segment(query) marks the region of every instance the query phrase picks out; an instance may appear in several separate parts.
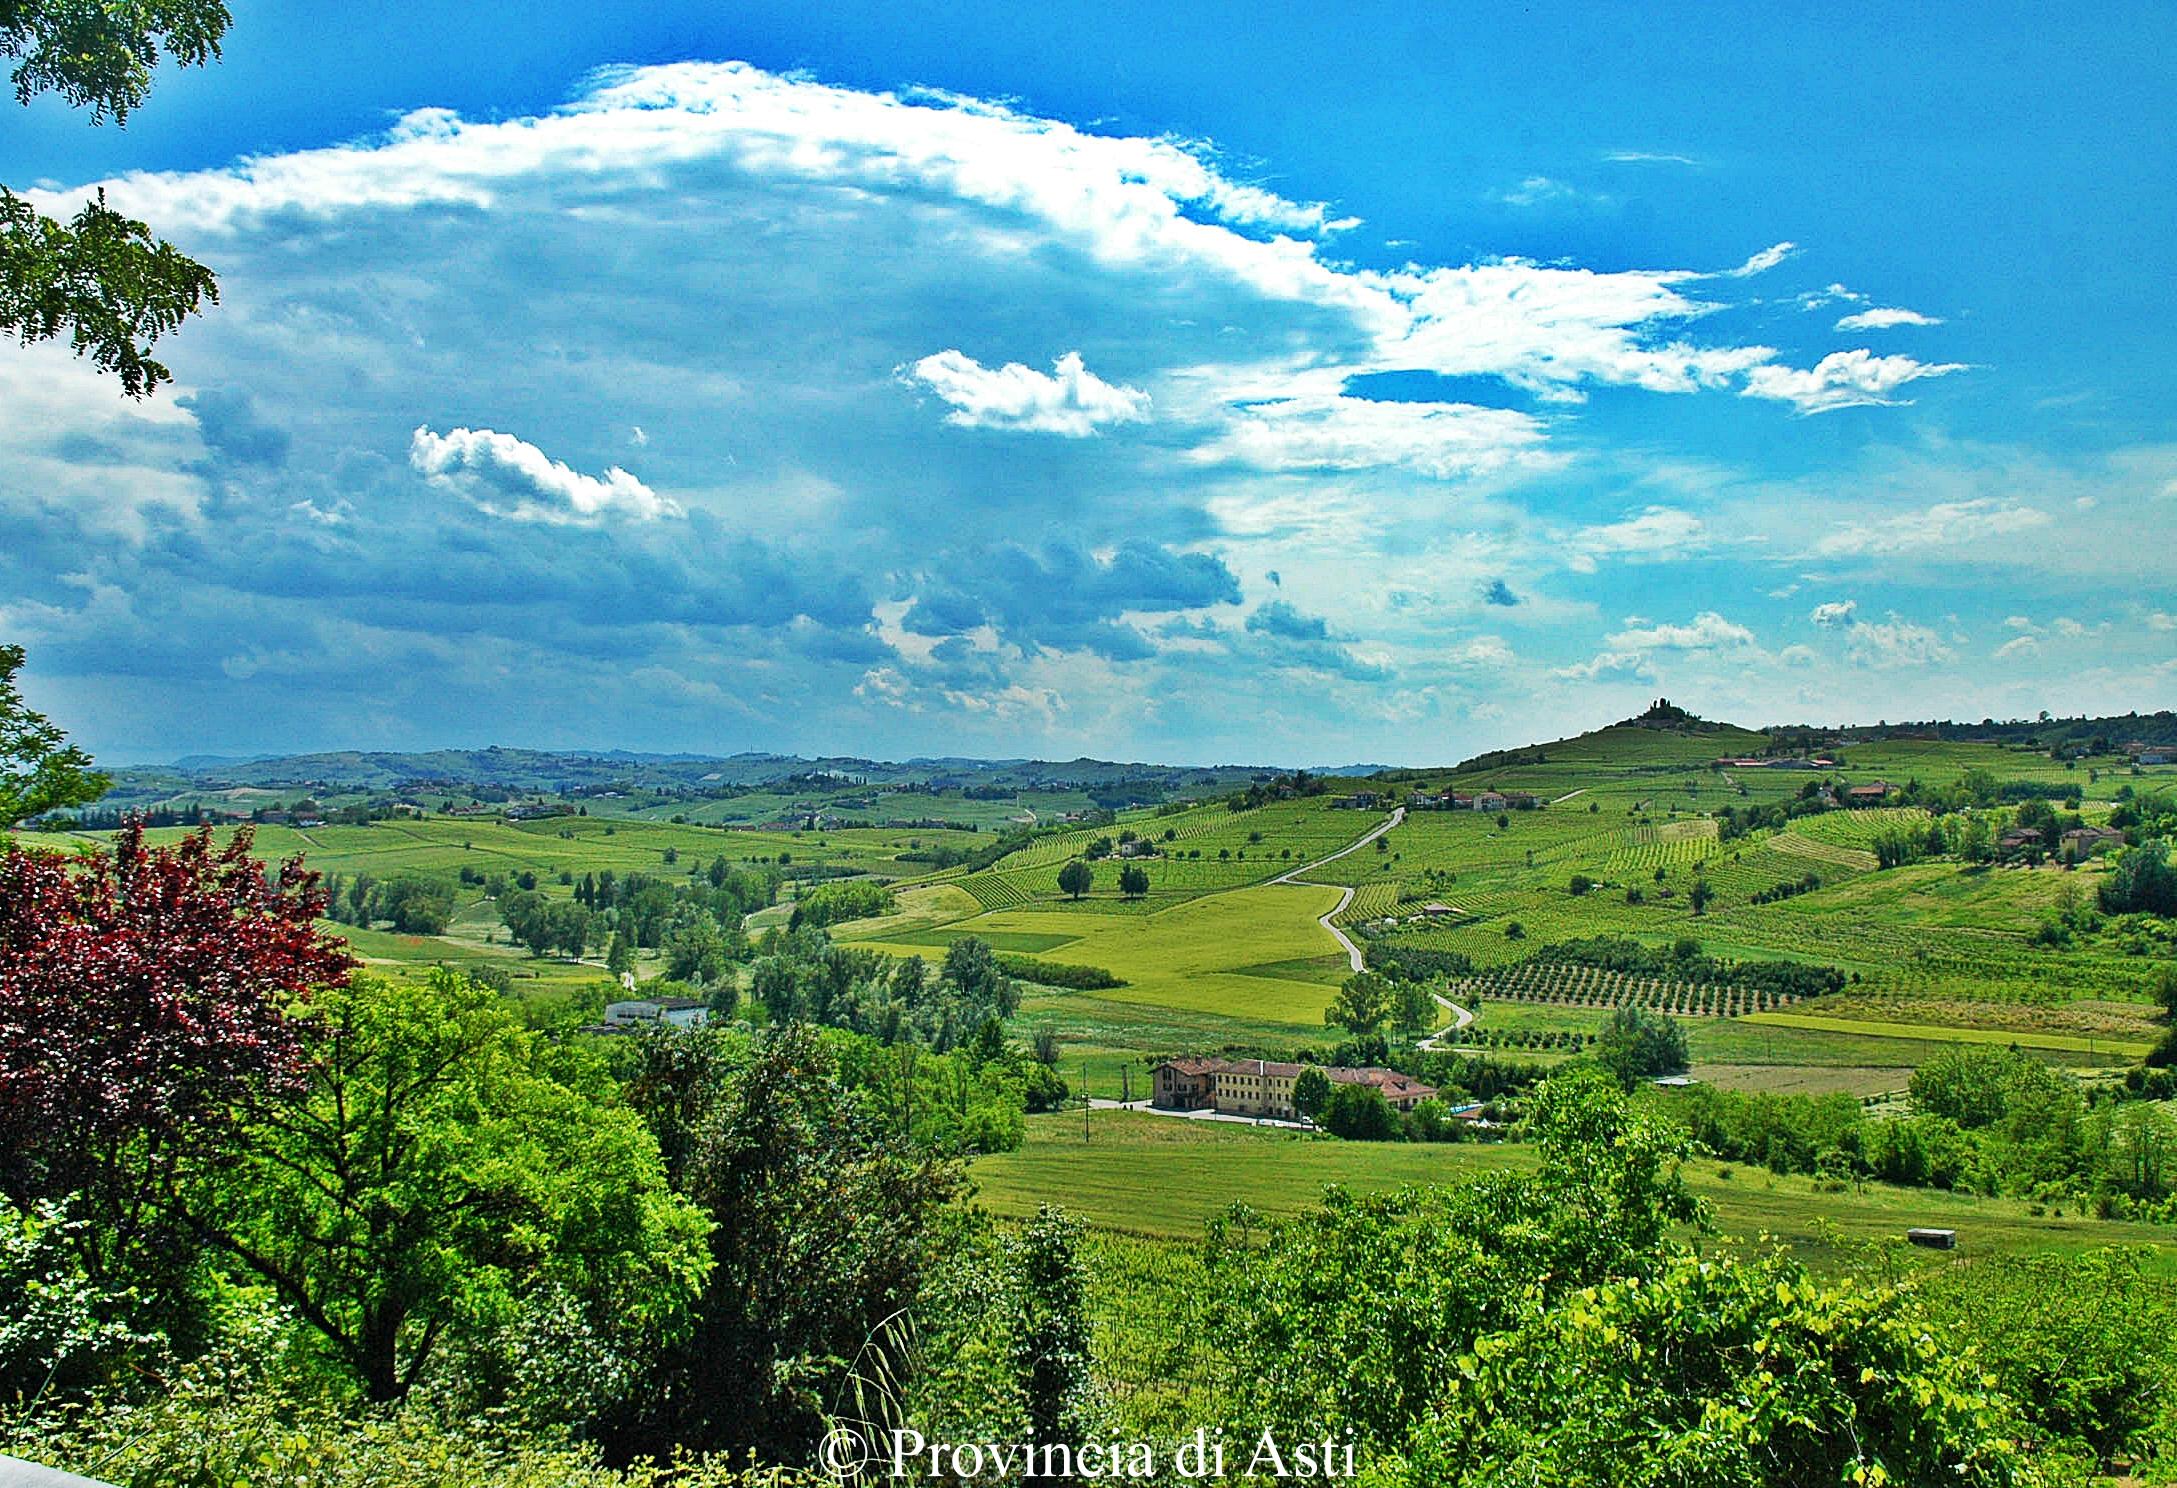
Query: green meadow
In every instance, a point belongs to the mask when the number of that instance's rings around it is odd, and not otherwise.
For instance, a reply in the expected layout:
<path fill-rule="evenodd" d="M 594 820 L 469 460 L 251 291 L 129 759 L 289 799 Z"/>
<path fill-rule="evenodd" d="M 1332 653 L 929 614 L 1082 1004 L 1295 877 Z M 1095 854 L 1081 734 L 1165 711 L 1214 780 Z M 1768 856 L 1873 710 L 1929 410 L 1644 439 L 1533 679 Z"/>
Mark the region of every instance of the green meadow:
<path fill-rule="evenodd" d="M 1025 1216 L 1056 1196 L 1099 1229 L 1163 1242 L 1198 1237 L 1207 1221 L 1242 1203 L 1265 1215 L 1290 1215 L 1315 1204 L 1330 1184 L 1366 1193 L 1417 1183 L 1455 1183 L 1492 1170 L 1532 1166 L 1532 1149 L 1516 1144 L 1363 1144 L 1246 1125 L 1100 1110 L 1089 1115 L 1085 1141 L 1080 1113 L 1032 1117 L 1021 1149 L 980 1158 L 971 1169 L 976 1202 L 1000 1216 Z M 2022 1201 L 1875 1184 L 1822 1192 L 1812 1179 L 1696 1160 L 1687 1169 L 1688 1186 L 1711 1207 L 1718 1233 L 1738 1243 L 1782 1244 L 1819 1263 L 1840 1264 L 1865 1245 L 1896 1247 L 1906 1227 L 1931 1226 L 1958 1230 L 1960 1258 L 2020 1251 L 2078 1251 L 2109 1244 L 2154 1245 L 2169 1239 L 2165 1229 L 2048 1211 L 2037 1215 Z M 2155 1260 L 2177 1272 L 2177 1250 Z"/>

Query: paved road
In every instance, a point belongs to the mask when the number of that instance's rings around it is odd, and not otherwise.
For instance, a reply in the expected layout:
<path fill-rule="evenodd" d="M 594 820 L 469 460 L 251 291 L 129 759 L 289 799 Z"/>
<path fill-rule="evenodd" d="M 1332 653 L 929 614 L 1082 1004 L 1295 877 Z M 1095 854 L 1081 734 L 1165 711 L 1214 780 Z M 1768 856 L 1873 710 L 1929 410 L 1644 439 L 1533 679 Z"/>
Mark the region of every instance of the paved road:
<path fill-rule="evenodd" d="M 1309 1122 L 1219 1112 L 1209 1109 L 1180 1110 L 1154 1107 L 1148 1099 L 1129 1103 L 1102 1098 L 1091 1098 L 1091 1110 L 1128 1110 L 1177 1119 L 1228 1123 L 1296 1130 L 1314 1130 Z"/>
<path fill-rule="evenodd" d="M 1406 808 L 1395 807 L 1386 820 L 1345 847 L 1320 859 L 1292 870 L 1270 881 L 1274 884 L 1294 883 L 1302 875 L 1352 853 L 1387 833 L 1403 821 Z M 1366 969 L 1362 951 L 1342 930 L 1331 923 L 1334 917 L 1345 910 L 1355 897 L 1355 889 L 1347 886 L 1342 888 L 1341 896 L 1331 910 L 1318 917 L 1318 922 L 1346 952 L 1351 970 L 1357 973 Z"/>
<path fill-rule="evenodd" d="M 1431 995 L 1440 1007 L 1454 1015 L 1453 1023 L 1418 1041 L 1416 1047 L 1421 1050 L 1433 1052 L 1447 1047 L 1440 1042 L 1445 1034 L 1464 1029 L 1475 1021 L 1475 1013 L 1432 991 Z M 1455 1048 L 1463 1046 L 1449 1046 Z"/>

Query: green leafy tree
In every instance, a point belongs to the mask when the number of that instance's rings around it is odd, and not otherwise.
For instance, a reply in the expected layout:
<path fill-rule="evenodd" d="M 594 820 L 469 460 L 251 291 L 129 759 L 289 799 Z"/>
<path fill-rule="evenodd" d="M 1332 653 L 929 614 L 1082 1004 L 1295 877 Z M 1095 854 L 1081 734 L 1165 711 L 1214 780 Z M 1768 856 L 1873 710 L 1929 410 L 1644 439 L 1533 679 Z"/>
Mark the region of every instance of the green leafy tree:
<path fill-rule="evenodd" d="M 90 757 L 79 748 L 65 743 L 65 734 L 43 715 L 29 708 L 22 698 L 16 680 L 26 656 L 21 646 L 0 645 L 0 832 L 40 813 L 95 801 L 110 789 L 111 779 L 94 769 Z"/>
<path fill-rule="evenodd" d="M 2163 916 L 2177 916 L 2177 870 L 2170 863 L 2168 842 L 2159 838 L 2152 838 L 2124 851 L 2098 890 L 2100 906 L 2109 913 L 2145 912 Z"/>
<path fill-rule="evenodd" d="M 717 983 L 728 974 L 730 963 L 726 938 L 716 919 L 708 914 L 696 914 L 667 932 L 664 946 L 668 967 L 667 974 L 671 979 L 707 986 Z"/>
<path fill-rule="evenodd" d="M 389 881 L 380 886 L 377 898 L 377 917 L 391 920 L 395 933 L 423 936 L 442 934 L 451 921 L 455 908 L 453 895 L 448 886 L 430 879 L 404 878 Z"/>
<path fill-rule="evenodd" d="M 1011 1363 L 1028 1426 L 1028 1440 L 1042 1444 L 1085 1440 L 1085 1411 L 1090 1390 L 1090 1335 L 1086 1275 L 1080 1254 L 1083 1224 L 1054 1206 L 1044 1203 L 1008 1247 L 1015 1315 L 1011 1331 Z"/>
<path fill-rule="evenodd" d="M 1398 1117 L 1380 1091 L 1372 1085 L 1343 1083 L 1336 1085 L 1322 1112 L 1321 1125 L 1340 1139 L 1358 1141 L 1390 1141 L 1403 1139 L 1403 1132 Z"/>
<path fill-rule="evenodd" d="M 1427 984 L 1413 980 L 1402 980 L 1394 983 L 1393 994 L 1392 1025 L 1403 1037 L 1412 1038 L 1427 1030 L 1437 1010 L 1435 1001 Z"/>
<path fill-rule="evenodd" d="M 1391 1015 L 1394 1004 L 1394 986 L 1383 974 L 1364 970 L 1348 978 L 1324 1016 L 1325 1024 L 1344 1028 L 1359 1039 L 1377 1034 Z"/>
<path fill-rule="evenodd" d="M 1332 1097 L 1333 1088 L 1328 1076 L 1321 1068 L 1311 1066 L 1302 1070 L 1295 1080 L 1292 1095 L 1293 1106 L 1300 1115 L 1312 1121 L 1318 1119 Z"/>
<path fill-rule="evenodd" d="M 594 1062 L 542 1045 L 489 990 L 442 970 L 423 982 L 361 980 L 318 995 L 305 1015 L 316 1053 L 300 1096 L 267 1107 L 233 1160 L 203 1176 L 181 1202 L 194 1232 L 270 1286 L 375 1401 L 401 1398 L 449 1335 L 484 1329 L 504 1318 L 523 1297 L 550 1286 L 578 1298 L 594 1324 L 618 1336 L 661 1342 L 677 1329 L 708 1268 L 702 1215 L 668 1190 L 656 1140 Z"/>
<path fill-rule="evenodd" d="M 606 1435 L 616 1454 L 753 1447 L 762 1461 L 791 1461 L 806 1458 L 826 1429 L 823 1413 L 855 1376 L 906 1381 L 912 1358 L 897 1323 L 938 1253 L 941 1213 L 963 1186 L 957 1166 L 917 1154 L 879 1107 L 843 1081 L 825 1034 L 800 1024 L 751 1042 L 734 1033 L 699 1030 L 671 1039 L 640 1039 L 628 1097 L 660 1133 L 673 1183 L 709 1217 L 712 1268 L 687 1335 L 669 1347 L 648 1388 Z"/>
<path fill-rule="evenodd" d="M 1057 877 L 1058 888 L 1074 900 L 1079 900 L 1089 891 L 1093 883 L 1093 870 L 1087 862 L 1079 859 L 1072 859 L 1062 866 Z"/>
<path fill-rule="evenodd" d="M 1617 1008 L 1601 1034 L 1597 1052 L 1600 1063 L 1628 1087 L 1641 1080 L 1657 1076 L 1683 1073 L 1689 1066 L 1688 1042 L 1683 1026 L 1669 1015 L 1627 1005 Z"/>
<path fill-rule="evenodd" d="M 1132 898 L 1141 898 L 1149 892 L 1150 881 L 1147 869 L 1137 864 L 1128 864 L 1122 868 L 1119 877 L 1119 886 L 1123 895 Z"/>
<path fill-rule="evenodd" d="M 214 274 L 106 203 L 103 191 L 65 223 L 39 214 L 30 203 L 0 185 L 0 328 L 26 345 L 68 334 L 78 355 L 88 354 L 101 370 L 117 375 L 128 396 L 144 396 L 171 378 L 167 368 L 149 355 L 152 344 L 218 295 Z M 17 60 L 12 77 L 20 103 L 51 91 L 73 106 L 89 108 L 93 123 L 123 123 L 144 102 L 161 59 L 178 65 L 201 66 L 217 56 L 230 16 L 219 0 L 8 0 L 0 5 L 0 54 Z"/>

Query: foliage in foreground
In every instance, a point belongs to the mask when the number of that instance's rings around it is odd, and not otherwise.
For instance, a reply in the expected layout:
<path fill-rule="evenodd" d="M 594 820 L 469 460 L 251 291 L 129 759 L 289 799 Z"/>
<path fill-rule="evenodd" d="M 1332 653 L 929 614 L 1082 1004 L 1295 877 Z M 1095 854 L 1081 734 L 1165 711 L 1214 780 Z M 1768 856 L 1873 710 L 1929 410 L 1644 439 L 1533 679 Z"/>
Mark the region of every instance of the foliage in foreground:
<path fill-rule="evenodd" d="M 1532 1121 L 1544 1156 L 1536 1176 L 1495 1175 L 1455 1190 L 1418 1190 L 1361 1198 L 1334 1193 L 1322 1210 L 1254 1232 L 1244 1218 L 1221 1224 L 1211 1243 L 1220 1292 L 1214 1329 L 1227 1339 L 1228 1391 L 1249 1436 L 1266 1427 L 1295 1442 L 1332 1436 L 1356 1441 L 1371 1488 L 1426 1484 L 1511 1485 L 1950 1483 L 2019 1485 L 2066 1481 L 2064 1458 L 2034 1449 L 2031 1423 L 1975 1360 L 1942 1343 L 1913 1296 L 1895 1287 L 1817 1283 L 1793 1260 L 1710 1257 L 1672 1236 L 1674 1223 L 1697 1215 L 1677 1173 L 1689 1146 L 1682 1132 L 1638 1108 L 1601 1072 L 1583 1071 L 1553 1081 L 1538 1094 Z"/>

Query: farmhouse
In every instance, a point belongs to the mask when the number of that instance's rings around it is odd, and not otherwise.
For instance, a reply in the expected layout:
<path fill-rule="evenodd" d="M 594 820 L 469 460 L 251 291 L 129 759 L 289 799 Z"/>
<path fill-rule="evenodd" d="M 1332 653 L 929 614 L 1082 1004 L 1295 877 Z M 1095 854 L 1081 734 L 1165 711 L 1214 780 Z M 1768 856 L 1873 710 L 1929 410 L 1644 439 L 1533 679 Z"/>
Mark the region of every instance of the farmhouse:
<path fill-rule="evenodd" d="M 607 1004 L 604 1013 L 604 1024 L 609 1027 L 626 1028 L 653 1023 L 680 1028 L 702 1027 L 709 1022 L 709 1007 L 703 1000 L 680 997 L 660 997 L 618 1001 Z"/>
<path fill-rule="evenodd" d="M 2045 840 L 2041 830 L 2034 828 L 2012 828 L 2002 833 L 1997 844 L 1998 856 L 2007 861 L 2020 857 L 2039 853 L 2044 848 Z"/>
<path fill-rule="evenodd" d="M 1152 1106 L 1174 1110 L 1213 1110 L 1225 1114 L 1292 1120 L 1299 1115 L 1292 1102 L 1293 1085 L 1307 1065 L 1258 1059 L 1226 1060 L 1194 1057 L 1164 1061 L 1155 1068 Z M 1405 1112 L 1436 1094 L 1435 1089 L 1397 1071 L 1380 1068 L 1325 1067 L 1323 1071 L 1333 1083 L 1374 1086 L 1392 1107 Z"/>
<path fill-rule="evenodd" d="M 2068 861 L 2080 861 L 2123 844 L 2125 835 L 2120 830 L 2104 827 L 2083 827 L 2062 832 L 2059 842 L 2059 857 Z"/>
<path fill-rule="evenodd" d="M 1894 789 L 1888 782 L 1878 781 L 1847 787 L 1843 793 L 1847 805 L 1879 805 Z"/>

